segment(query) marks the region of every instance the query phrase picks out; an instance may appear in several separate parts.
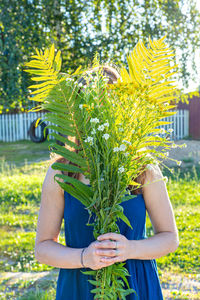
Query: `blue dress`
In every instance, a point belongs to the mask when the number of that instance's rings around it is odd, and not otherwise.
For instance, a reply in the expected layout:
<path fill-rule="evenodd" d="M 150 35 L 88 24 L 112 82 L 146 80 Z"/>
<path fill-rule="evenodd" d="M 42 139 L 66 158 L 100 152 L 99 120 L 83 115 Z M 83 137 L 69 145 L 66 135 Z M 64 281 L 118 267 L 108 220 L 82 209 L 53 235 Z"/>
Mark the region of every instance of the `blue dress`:
<path fill-rule="evenodd" d="M 131 259 L 126 261 L 126 266 L 131 276 L 127 278 L 131 287 L 136 291 L 138 296 L 136 296 L 134 292 L 125 298 L 129 300 L 163 300 L 163 297 L 155 259 L 147 260 Z M 65 238 L 67 246 L 74 248 L 80 248 L 87 247 L 94 239 L 92 231 L 94 227 L 85 225 L 87 224 L 89 215 L 82 203 L 65 191 L 64 192 L 65 205 L 64 212 Z M 95 287 L 88 282 L 88 280 L 93 278 L 89 275 L 82 274 L 81 271 L 86 271 L 86 269 L 67 269 L 61 268 L 59 272 L 57 283 L 56 300 L 91 300 L 95 296 L 89 291 Z M 146 209 L 144 199 L 142 193 L 133 198 L 120 204 L 123 206 L 125 214 L 129 219 L 133 229 L 128 226 L 121 220 L 118 221 L 118 225 L 120 229 L 120 233 L 130 239 L 138 240 L 147 238 L 146 233 Z"/>

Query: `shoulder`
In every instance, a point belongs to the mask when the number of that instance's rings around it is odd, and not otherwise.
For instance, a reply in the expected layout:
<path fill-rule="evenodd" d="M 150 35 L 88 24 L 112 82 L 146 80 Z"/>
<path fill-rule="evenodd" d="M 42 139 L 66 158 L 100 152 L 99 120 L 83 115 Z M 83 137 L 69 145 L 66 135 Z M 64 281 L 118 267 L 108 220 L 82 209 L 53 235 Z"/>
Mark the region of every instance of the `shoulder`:
<path fill-rule="evenodd" d="M 145 171 L 145 175 L 144 184 L 152 183 L 156 181 L 163 181 L 161 182 L 165 181 L 166 178 L 164 177 L 162 172 L 158 164 L 148 164 L 146 167 Z"/>
<path fill-rule="evenodd" d="M 55 193 L 55 192 L 57 193 L 64 194 L 64 191 L 56 180 L 59 180 L 57 181 L 62 182 L 62 179 L 54 176 L 58 174 L 61 175 L 62 175 L 62 172 L 60 170 L 56 170 L 52 168 L 53 163 L 48 168 L 46 174 L 46 175 L 43 182 L 42 189 L 43 190 Z"/>

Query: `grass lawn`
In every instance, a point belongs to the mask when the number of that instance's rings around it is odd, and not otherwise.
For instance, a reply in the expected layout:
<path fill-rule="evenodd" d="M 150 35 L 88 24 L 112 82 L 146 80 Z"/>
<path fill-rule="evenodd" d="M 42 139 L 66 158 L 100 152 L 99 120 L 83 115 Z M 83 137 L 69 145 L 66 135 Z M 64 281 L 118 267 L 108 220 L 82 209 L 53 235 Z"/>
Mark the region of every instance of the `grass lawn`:
<path fill-rule="evenodd" d="M 55 299 L 55 293 L 57 274 L 58 270 L 54 268 L 36 262 L 34 256 L 34 245 L 37 217 L 39 207 L 42 183 L 49 165 L 49 153 L 48 146 L 51 142 L 47 141 L 38 145 L 28 141 L 14 143 L 1 143 L 0 152 L 0 197 L 1 201 L 0 206 L 0 232 L 1 236 L 0 243 L 1 255 L 0 270 L 1 274 L 0 281 L 0 299 L 38 300 L 45 299 Z M 184 173 L 182 169 L 178 168 L 173 176 L 170 175 L 167 185 L 170 197 L 174 210 L 180 238 L 180 244 L 177 250 L 157 260 L 159 272 L 164 294 L 167 299 L 200 299 L 199 282 L 198 284 L 200 269 L 199 248 L 200 232 L 199 234 L 200 207 L 200 169 L 191 169 Z M 149 236 L 153 234 L 152 228 L 148 216 L 147 218 L 147 232 Z M 64 243 L 63 225 L 60 237 L 60 242 Z M 164 175 L 169 175 L 164 169 L 163 171 Z M 187 285 L 191 282 L 191 286 Z"/>

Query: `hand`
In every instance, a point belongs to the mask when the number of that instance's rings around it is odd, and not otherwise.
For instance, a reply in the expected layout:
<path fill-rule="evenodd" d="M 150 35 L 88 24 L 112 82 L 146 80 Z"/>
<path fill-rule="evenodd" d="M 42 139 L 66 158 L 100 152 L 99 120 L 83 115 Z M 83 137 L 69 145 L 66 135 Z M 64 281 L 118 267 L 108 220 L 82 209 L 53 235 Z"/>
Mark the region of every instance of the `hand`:
<path fill-rule="evenodd" d="M 101 235 L 96 239 L 100 242 L 96 244 L 96 248 L 97 248 L 96 252 L 100 257 L 100 261 L 104 263 L 110 263 L 121 262 L 126 260 L 129 258 L 130 248 L 130 240 L 129 240 L 123 235 L 115 233 L 108 233 Z"/>
<path fill-rule="evenodd" d="M 101 261 L 101 256 L 100 256 L 97 254 L 98 246 L 100 243 L 101 242 L 96 241 L 94 242 L 93 242 L 84 250 L 83 255 L 83 264 L 87 267 L 92 269 L 95 270 L 101 269 L 101 268 L 110 266 L 111 265 L 115 263 L 111 261 Z M 110 245 L 111 243 L 114 248 L 115 246 L 116 242 L 110 242 Z"/>

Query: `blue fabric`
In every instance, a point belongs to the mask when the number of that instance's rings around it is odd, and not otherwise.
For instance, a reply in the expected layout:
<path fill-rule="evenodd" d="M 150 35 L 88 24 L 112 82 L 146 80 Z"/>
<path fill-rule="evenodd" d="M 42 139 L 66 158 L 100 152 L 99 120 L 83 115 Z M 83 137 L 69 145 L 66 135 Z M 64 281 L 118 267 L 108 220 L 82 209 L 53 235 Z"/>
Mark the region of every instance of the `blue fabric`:
<path fill-rule="evenodd" d="M 125 298 L 129 300 L 164 300 L 158 275 L 156 259 L 148 260 L 131 259 L 126 261 L 126 266 L 131 276 L 128 278 L 131 289 L 132 288 L 137 292 L 137 296 L 133 293 Z M 65 191 L 64 192 L 65 203 L 64 214 L 65 235 L 66 245 L 75 248 L 80 248 L 87 247 L 94 239 L 92 231 L 94 227 L 86 225 L 89 216 L 87 211 L 82 204 L 82 203 Z M 93 277 L 82 274 L 80 270 L 84 271 L 87 269 L 65 269 L 61 268 L 59 272 L 57 283 L 56 300 L 89 300 L 93 299 L 93 294 L 89 291 L 95 287 L 87 281 Z M 146 233 L 146 209 L 144 199 L 142 194 L 140 194 L 135 197 L 121 204 L 123 206 L 125 215 L 128 217 L 133 228 L 133 230 L 120 219 L 118 222 L 120 233 L 124 235 L 129 239 L 139 240 L 147 238 Z"/>

